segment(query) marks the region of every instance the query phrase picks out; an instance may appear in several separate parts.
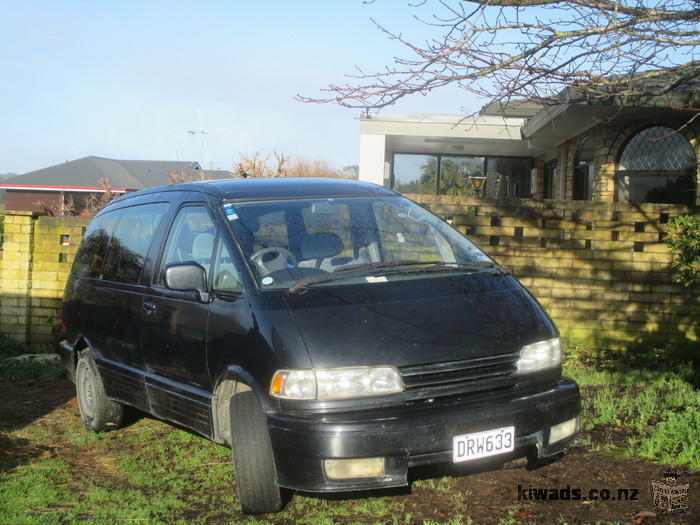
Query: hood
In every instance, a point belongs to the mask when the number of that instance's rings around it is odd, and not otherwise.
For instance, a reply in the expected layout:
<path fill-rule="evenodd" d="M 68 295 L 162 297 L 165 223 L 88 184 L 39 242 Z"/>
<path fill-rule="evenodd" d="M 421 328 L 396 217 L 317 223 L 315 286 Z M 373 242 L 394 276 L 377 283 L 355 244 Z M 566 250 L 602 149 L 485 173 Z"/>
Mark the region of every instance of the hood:
<path fill-rule="evenodd" d="M 286 296 L 285 300 L 300 330 L 315 368 L 375 365 L 406 366 L 468 359 L 518 351 L 523 345 L 557 336 L 554 326 L 538 304 L 513 277 L 483 273 L 429 278 L 393 279 L 387 282 L 352 285 L 316 286 L 301 294 Z"/>

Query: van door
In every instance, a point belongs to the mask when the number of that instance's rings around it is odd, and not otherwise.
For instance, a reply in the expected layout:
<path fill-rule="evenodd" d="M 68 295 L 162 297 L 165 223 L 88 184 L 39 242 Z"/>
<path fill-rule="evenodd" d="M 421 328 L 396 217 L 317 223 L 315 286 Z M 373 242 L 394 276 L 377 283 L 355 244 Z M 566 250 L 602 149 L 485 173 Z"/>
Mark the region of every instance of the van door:
<path fill-rule="evenodd" d="M 167 289 L 164 282 L 164 270 L 167 265 L 180 262 L 193 261 L 201 265 L 209 276 L 217 236 L 217 228 L 205 203 L 187 203 L 177 212 L 165 242 L 159 262 L 155 269 L 152 286 L 144 297 L 142 305 L 143 332 L 141 345 L 147 366 L 146 386 L 153 414 L 179 423 L 207 435 L 211 435 L 211 418 L 210 414 L 211 382 L 208 372 L 206 356 L 206 339 L 209 305 L 202 302 L 195 292 L 178 291 Z"/>
<path fill-rule="evenodd" d="M 114 212 L 116 221 L 101 270 L 101 279 L 93 281 L 92 306 L 88 307 L 93 321 L 90 328 L 95 352 L 94 356 L 104 383 L 107 395 L 114 399 L 142 409 L 148 408 L 143 378 L 145 371 L 145 362 L 139 348 L 141 309 L 144 292 L 148 289 L 140 281 L 152 242 L 170 206 L 166 201 L 125 207 Z"/>

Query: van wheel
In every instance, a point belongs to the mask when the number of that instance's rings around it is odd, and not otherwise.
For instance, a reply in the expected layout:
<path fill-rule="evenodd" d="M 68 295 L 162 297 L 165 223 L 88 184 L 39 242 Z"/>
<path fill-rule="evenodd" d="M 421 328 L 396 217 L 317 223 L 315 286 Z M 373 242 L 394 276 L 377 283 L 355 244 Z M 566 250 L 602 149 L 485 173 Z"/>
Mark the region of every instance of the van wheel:
<path fill-rule="evenodd" d="M 88 429 L 99 432 L 119 427 L 122 421 L 123 413 L 123 406 L 107 397 L 105 393 L 104 386 L 90 351 L 86 350 L 81 353 L 76 368 L 76 389 L 79 409 L 83 422 Z"/>
<path fill-rule="evenodd" d="M 233 461 L 239 498 L 243 512 L 249 514 L 261 514 L 281 511 L 283 505 L 281 491 L 277 483 L 275 463 L 267 423 L 267 418 L 254 393 L 247 391 L 235 395 L 230 401 L 230 414 Z"/>

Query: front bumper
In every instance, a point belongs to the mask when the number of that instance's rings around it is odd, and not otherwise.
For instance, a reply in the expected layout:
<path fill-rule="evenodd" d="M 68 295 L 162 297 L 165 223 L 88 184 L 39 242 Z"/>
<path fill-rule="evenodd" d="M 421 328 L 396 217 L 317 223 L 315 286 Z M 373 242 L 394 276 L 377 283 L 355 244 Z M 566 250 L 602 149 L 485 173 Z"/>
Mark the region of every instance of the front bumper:
<path fill-rule="evenodd" d="M 516 397 L 503 397 L 494 399 L 465 401 L 370 411 L 371 415 L 346 414 L 311 418 L 269 414 L 268 420 L 280 487 L 317 492 L 361 490 L 402 486 L 407 484 L 407 472 L 409 467 L 452 461 L 452 442 L 454 436 L 514 425 L 516 434 L 516 453 L 531 451 L 541 458 L 554 455 L 566 449 L 576 438 L 576 434 L 548 446 L 549 427 L 580 415 L 580 394 L 576 382 L 563 378 L 545 390 Z M 369 457 L 385 457 L 385 475 L 380 478 L 358 478 L 346 480 L 331 480 L 326 477 L 323 467 L 323 459 L 343 459 Z"/>

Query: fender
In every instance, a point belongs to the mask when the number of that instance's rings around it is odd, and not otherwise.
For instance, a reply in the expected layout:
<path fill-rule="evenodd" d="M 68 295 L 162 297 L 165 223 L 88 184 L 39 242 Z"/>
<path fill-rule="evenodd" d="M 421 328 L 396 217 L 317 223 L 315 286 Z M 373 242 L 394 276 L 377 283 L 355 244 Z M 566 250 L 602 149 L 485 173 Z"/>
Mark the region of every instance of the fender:
<path fill-rule="evenodd" d="M 265 413 L 271 413 L 276 411 L 277 407 L 272 404 L 265 388 L 249 373 L 239 365 L 229 365 L 215 383 L 211 400 L 212 422 L 212 438 L 216 443 L 229 444 L 231 439 L 229 415 L 229 399 L 238 392 L 250 391 L 254 393 Z"/>

